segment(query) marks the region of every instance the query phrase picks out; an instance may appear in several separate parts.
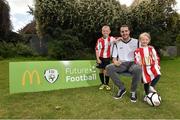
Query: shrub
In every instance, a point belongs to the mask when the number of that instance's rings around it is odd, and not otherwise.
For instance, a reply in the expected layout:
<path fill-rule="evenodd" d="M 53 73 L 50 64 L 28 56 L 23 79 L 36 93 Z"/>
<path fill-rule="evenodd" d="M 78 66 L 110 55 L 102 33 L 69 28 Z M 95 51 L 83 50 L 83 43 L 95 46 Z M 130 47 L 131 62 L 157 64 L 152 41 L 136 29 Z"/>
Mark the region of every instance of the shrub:
<path fill-rule="evenodd" d="M 36 54 L 30 47 L 22 43 L 17 43 L 15 48 L 16 50 L 17 55 L 20 56 L 26 56 L 24 57 L 29 56 L 35 56 Z"/>
<path fill-rule="evenodd" d="M 177 55 L 180 56 L 180 34 L 178 34 L 176 38 L 176 42 L 177 50 Z"/>
<path fill-rule="evenodd" d="M 0 52 L 1 56 L 5 58 L 10 57 L 14 57 L 16 55 L 16 51 L 14 45 L 12 43 L 0 42 Z"/>
<path fill-rule="evenodd" d="M 48 51 L 50 56 L 54 58 L 62 60 L 73 59 L 77 59 L 81 56 L 79 54 L 81 49 L 82 47 L 83 49 L 83 44 L 81 43 L 77 37 L 65 34 L 64 34 L 59 37 L 59 38 L 49 41 L 49 51 Z"/>
<path fill-rule="evenodd" d="M 0 53 L 1 57 L 6 58 L 18 56 L 30 56 L 35 55 L 35 51 L 34 53 L 33 50 L 28 46 L 22 43 L 18 43 L 15 45 L 12 43 L 7 43 L 3 41 L 4 42 L 0 42 Z"/>
<path fill-rule="evenodd" d="M 178 34 L 176 38 L 176 44 L 180 44 L 180 34 Z"/>

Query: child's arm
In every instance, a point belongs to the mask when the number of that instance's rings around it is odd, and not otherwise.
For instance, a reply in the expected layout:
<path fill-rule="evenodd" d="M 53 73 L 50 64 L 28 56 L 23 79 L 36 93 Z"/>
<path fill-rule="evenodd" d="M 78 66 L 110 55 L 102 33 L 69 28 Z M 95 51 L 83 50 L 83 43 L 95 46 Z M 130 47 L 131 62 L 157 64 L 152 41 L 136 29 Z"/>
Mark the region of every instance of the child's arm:
<path fill-rule="evenodd" d="M 154 48 L 153 46 L 152 49 L 153 59 L 155 60 L 155 64 L 158 65 L 159 70 L 160 68 L 160 59 L 155 49 Z"/>
<path fill-rule="evenodd" d="M 112 54 L 113 60 L 112 60 L 114 65 L 117 66 L 118 66 L 122 63 L 121 62 L 118 57 L 118 50 L 117 43 L 115 43 L 113 47 L 113 53 Z"/>
<path fill-rule="evenodd" d="M 111 37 L 111 43 L 115 43 L 122 40 L 122 37 Z"/>
<path fill-rule="evenodd" d="M 95 51 L 97 63 L 101 63 L 101 60 L 99 58 L 99 53 L 100 45 L 99 41 L 97 41 L 95 49 Z"/>
<path fill-rule="evenodd" d="M 102 63 L 101 62 L 101 60 L 99 58 L 99 53 L 97 49 L 96 52 L 96 59 L 98 64 Z"/>
<path fill-rule="evenodd" d="M 142 62 L 140 54 L 139 49 L 136 49 L 134 53 L 134 60 L 135 64 L 143 65 L 142 64 Z"/>
<path fill-rule="evenodd" d="M 124 39 L 122 37 L 118 37 L 117 36 L 116 41 L 120 41 Z"/>

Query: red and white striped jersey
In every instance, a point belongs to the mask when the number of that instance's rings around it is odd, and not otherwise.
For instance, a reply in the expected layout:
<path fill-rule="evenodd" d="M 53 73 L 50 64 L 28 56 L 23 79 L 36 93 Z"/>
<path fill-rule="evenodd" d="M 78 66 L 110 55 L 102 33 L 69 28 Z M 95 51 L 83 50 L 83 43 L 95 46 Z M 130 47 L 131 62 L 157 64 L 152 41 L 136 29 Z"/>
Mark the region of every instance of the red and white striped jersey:
<path fill-rule="evenodd" d="M 98 51 L 99 55 L 99 57 L 106 58 L 110 58 L 111 57 L 112 45 L 115 40 L 115 38 L 111 36 L 110 35 L 107 39 L 103 39 L 102 37 L 98 39 L 96 45 L 95 50 Z"/>
<path fill-rule="evenodd" d="M 136 49 L 135 52 L 135 62 L 136 64 L 140 63 L 142 66 L 142 72 L 143 82 L 145 83 L 149 83 L 156 77 L 161 74 L 160 71 L 160 60 L 158 56 L 156 51 L 155 50 L 152 46 L 147 46 L 149 47 L 141 47 Z"/>

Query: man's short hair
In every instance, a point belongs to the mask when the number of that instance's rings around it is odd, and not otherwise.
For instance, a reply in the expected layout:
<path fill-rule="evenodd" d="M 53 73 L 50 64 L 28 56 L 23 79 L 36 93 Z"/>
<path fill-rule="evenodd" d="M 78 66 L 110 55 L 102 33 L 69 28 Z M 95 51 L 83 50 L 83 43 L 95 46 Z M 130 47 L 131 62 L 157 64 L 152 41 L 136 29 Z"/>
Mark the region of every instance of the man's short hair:
<path fill-rule="evenodd" d="M 125 25 L 121 25 L 121 27 L 128 27 L 129 29 L 129 26 L 124 24 Z"/>
<path fill-rule="evenodd" d="M 121 31 L 121 27 L 128 27 L 128 28 L 131 33 L 132 30 L 130 26 L 131 25 L 123 24 L 125 25 L 121 25 L 120 29 Z"/>

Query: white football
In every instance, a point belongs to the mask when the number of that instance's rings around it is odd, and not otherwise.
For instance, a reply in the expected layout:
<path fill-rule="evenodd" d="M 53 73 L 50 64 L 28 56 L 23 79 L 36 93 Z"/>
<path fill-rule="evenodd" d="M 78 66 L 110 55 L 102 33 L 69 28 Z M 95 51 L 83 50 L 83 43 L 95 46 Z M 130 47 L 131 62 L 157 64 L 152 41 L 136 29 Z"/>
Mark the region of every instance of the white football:
<path fill-rule="evenodd" d="M 156 93 L 158 92 L 152 92 L 154 93 L 149 93 L 147 96 L 146 101 L 149 105 L 154 106 L 159 106 L 161 103 L 161 97 Z"/>

